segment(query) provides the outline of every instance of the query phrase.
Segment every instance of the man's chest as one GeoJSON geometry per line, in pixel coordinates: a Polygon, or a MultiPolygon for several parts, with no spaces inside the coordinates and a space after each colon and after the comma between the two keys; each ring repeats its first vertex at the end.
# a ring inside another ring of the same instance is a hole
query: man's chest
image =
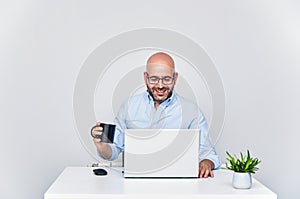
{"type": "Polygon", "coordinates": [[[126,117],[126,122],[127,128],[131,129],[132,128],[154,128],[175,129],[182,128],[188,124],[183,124],[182,113],[180,107],[158,107],[157,109],[153,107],[147,107],[141,107],[128,113],[126,117]]]}

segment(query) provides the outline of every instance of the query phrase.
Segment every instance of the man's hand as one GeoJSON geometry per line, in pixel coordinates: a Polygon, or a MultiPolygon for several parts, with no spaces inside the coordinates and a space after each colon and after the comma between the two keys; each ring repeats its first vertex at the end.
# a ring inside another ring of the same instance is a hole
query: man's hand
{"type": "Polygon", "coordinates": [[[198,177],[201,178],[205,178],[209,177],[209,176],[213,178],[214,176],[213,171],[212,171],[214,167],[214,163],[211,160],[205,159],[203,160],[199,163],[199,172],[198,177]]]}
{"type": "Polygon", "coordinates": [[[95,144],[97,142],[101,142],[101,139],[100,138],[102,134],[103,129],[104,128],[100,127],[100,124],[102,123],[98,122],[97,121],[96,126],[93,127],[92,132],[92,136],[94,139],[95,144]]]}
{"type": "Polygon", "coordinates": [[[109,159],[112,155],[112,151],[110,146],[106,143],[101,141],[101,137],[103,129],[104,128],[100,127],[100,122],[97,122],[96,124],[97,128],[96,126],[92,131],[92,135],[94,143],[97,148],[97,149],[102,157],[102,158],[107,159],[109,159]]]}

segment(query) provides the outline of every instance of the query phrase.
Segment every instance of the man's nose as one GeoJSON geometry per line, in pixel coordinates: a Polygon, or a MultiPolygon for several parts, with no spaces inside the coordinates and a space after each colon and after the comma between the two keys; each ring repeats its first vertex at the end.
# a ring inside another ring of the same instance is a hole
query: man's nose
{"type": "Polygon", "coordinates": [[[161,80],[160,78],[157,84],[159,88],[161,88],[165,85],[162,83],[162,78],[161,80]]]}

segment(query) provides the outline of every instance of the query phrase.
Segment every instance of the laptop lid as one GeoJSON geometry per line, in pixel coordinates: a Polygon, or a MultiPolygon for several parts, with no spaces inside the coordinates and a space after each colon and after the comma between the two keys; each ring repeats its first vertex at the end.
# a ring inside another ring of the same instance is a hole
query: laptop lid
{"type": "Polygon", "coordinates": [[[161,178],[168,177],[180,178],[191,177],[198,177],[198,164],[199,142],[199,129],[128,129],[125,131],[124,146],[124,177],[157,177],[161,178]]]}

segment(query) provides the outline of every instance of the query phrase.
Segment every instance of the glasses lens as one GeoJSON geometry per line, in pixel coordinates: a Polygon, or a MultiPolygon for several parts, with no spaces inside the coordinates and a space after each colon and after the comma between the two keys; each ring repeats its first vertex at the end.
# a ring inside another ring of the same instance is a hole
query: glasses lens
{"type": "Polygon", "coordinates": [[[158,77],[149,77],[149,83],[154,84],[158,83],[159,79],[158,77]]]}
{"type": "Polygon", "coordinates": [[[164,84],[169,85],[167,84],[172,84],[173,78],[169,77],[166,77],[162,78],[163,85],[164,84]]]}

